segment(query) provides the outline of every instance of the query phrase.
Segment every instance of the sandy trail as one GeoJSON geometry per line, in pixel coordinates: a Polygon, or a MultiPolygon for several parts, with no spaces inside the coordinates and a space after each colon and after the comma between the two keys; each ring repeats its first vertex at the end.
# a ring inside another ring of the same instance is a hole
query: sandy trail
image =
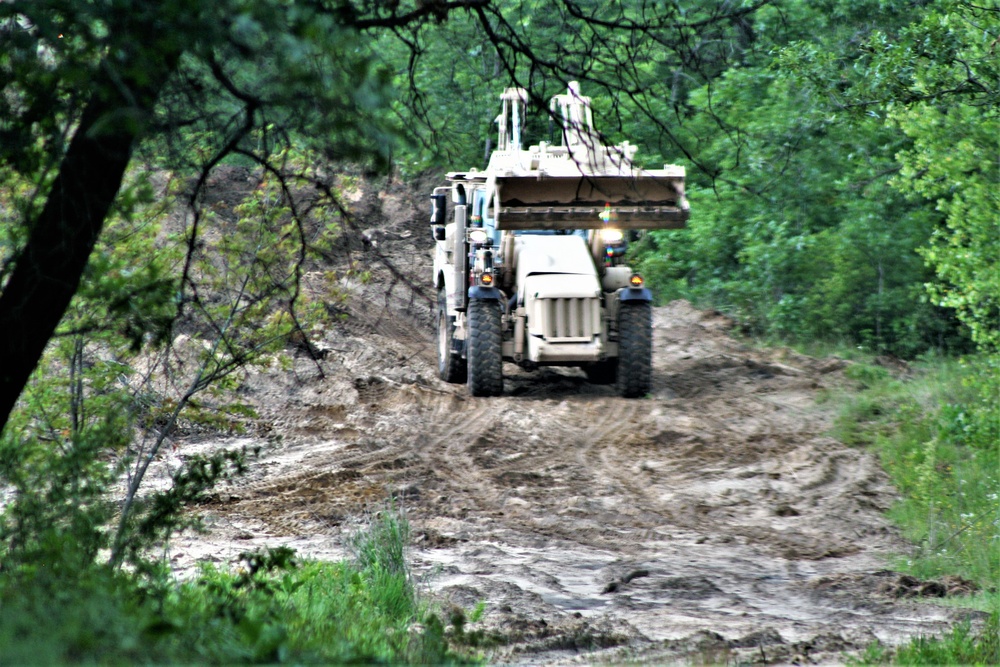
{"type": "Polygon", "coordinates": [[[545,664],[575,657],[661,661],[694,651],[710,659],[841,661],[843,650],[856,650],[875,638],[894,643],[914,634],[939,631],[955,617],[952,610],[896,600],[878,591],[895,576],[884,568],[886,555],[906,548],[882,518],[894,495],[873,455],[846,447],[825,435],[831,416],[815,399],[825,383],[837,381],[836,364],[785,352],[752,350],[728,336],[725,320],[677,302],[654,311],[655,392],[644,400],[624,400],[572,370],[525,373],[510,365],[504,397],[473,400],[463,388],[436,381],[429,330],[387,325],[386,319],[407,316],[385,312],[373,326],[390,335],[366,331],[338,339],[343,358],[328,362],[324,380],[301,358],[298,375],[257,377],[251,384],[271,430],[284,438],[266,445],[263,457],[248,477],[222,491],[206,513],[212,533],[180,538],[174,545],[177,562],[208,555],[223,561],[254,545],[285,543],[315,557],[340,557],[343,532],[354,529],[365,512],[392,495],[405,509],[417,538],[411,556],[426,591],[465,608],[486,601],[485,625],[501,643],[493,659],[545,664]]]}
{"type": "MultiPolygon", "coordinates": [[[[882,516],[895,494],[872,454],[847,447],[830,438],[831,409],[817,400],[825,389],[843,381],[838,360],[816,360],[785,350],[753,350],[730,335],[726,318],[677,302],[654,310],[654,392],[642,400],[624,400],[571,368],[527,373],[507,364],[504,396],[478,400],[436,378],[431,308],[401,288],[379,292],[378,282],[357,289],[349,320],[328,329],[321,342],[332,352],[319,365],[300,355],[292,372],[255,375],[242,390],[262,413],[257,435],[237,439],[191,441],[174,456],[224,445],[261,445],[264,452],[247,477],[222,489],[204,511],[209,534],[180,536],[172,545],[172,556],[180,568],[198,559],[225,561],[254,546],[288,544],[309,557],[341,558],[343,537],[391,495],[405,509],[416,537],[410,556],[424,591],[440,600],[469,609],[484,600],[483,626],[498,644],[487,654],[496,662],[538,663],[612,661],[655,662],[693,659],[712,662],[837,663],[875,638],[894,644],[919,633],[938,633],[956,620],[957,611],[898,599],[879,591],[898,576],[887,570],[887,556],[907,548],[882,516]]],[[[398,259],[420,257],[417,278],[430,260],[421,218],[396,201],[405,216],[381,214],[377,240],[398,259]]]]}

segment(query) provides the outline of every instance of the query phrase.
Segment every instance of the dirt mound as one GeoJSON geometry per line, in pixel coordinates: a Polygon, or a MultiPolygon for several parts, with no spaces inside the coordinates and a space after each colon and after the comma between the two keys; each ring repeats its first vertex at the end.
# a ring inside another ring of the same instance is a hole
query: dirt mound
{"type": "Polygon", "coordinates": [[[891,551],[907,549],[882,516],[895,494],[874,457],[827,437],[832,414],[814,399],[825,385],[841,381],[839,359],[817,360],[788,351],[755,349],[732,337],[728,318],[678,301],[654,310],[654,381],[652,395],[640,400],[621,399],[610,387],[591,385],[579,369],[520,370],[507,364],[505,392],[500,398],[469,398],[464,388],[437,380],[429,283],[431,247],[422,196],[398,183],[379,193],[363,193],[357,224],[369,242],[350,249],[352,261],[370,259],[371,281],[349,285],[348,319],[331,324],[317,342],[330,353],[320,361],[295,356],[292,372],[253,375],[241,390],[258,407],[271,439],[201,442],[199,447],[250,443],[263,446],[263,456],[247,477],[223,490],[205,512],[210,534],[178,538],[173,548],[179,566],[198,558],[228,559],[252,545],[284,543],[314,557],[340,558],[344,532],[354,530],[363,514],[391,496],[405,509],[417,537],[410,555],[428,593],[466,608],[485,601],[484,629],[493,640],[493,660],[533,663],[619,660],[659,662],[697,654],[708,660],[837,662],[875,638],[891,643],[947,627],[955,611],[919,605],[865,583],[891,551]]]}

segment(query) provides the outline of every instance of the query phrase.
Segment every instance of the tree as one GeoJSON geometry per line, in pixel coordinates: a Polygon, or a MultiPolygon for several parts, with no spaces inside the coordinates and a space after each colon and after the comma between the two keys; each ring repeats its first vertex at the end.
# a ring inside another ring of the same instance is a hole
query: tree
{"type": "MultiPolygon", "coordinates": [[[[5,255],[0,304],[0,426],[4,424],[73,297],[117,195],[128,164],[141,141],[159,137],[163,145],[176,145],[206,131],[211,150],[200,160],[202,178],[229,153],[242,152],[262,160],[265,156],[248,148],[252,134],[279,127],[279,137],[306,128],[330,139],[324,148],[332,153],[355,156],[365,151],[378,156],[381,124],[362,123],[381,102],[382,81],[367,59],[352,56],[351,46],[365,30],[443,19],[453,10],[482,4],[483,0],[420,3],[404,11],[399,6],[231,1],[211,3],[177,0],[155,3],[127,0],[83,4],[66,0],[16,1],[0,4],[3,45],[0,67],[5,83],[0,95],[3,114],[1,164],[29,178],[36,190],[23,209],[25,237],[5,255]]],[[[189,240],[193,248],[197,229],[189,240]]]]}
{"type": "Polygon", "coordinates": [[[995,2],[978,3],[961,0],[940,0],[923,4],[919,13],[897,27],[880,26],[858,44],[850,66],[803,44],[789,50],[783,63],[803,70],[811,81],[829,83],[839,79],[839,85],[828,85],[835,110],[861,124],[876,118],[906,142],[893,148],[895,168],[890,185],[924,216],[932,211],[934,225],[927,239],[920,243],[919,253],[937,276],[923,281],[933,304],[954,311],[977,345],[986,351],[995,350],[1000,341],[1000,205],[996,184],[1000,181],[1000,65],[1000,9],[995,2]]]}
{"type": "Polygon", "coordinates": [[[726,309],[754,333],[801,340],[823,338],[861,344],[875,351],[910,356],[949,342],[954,325],[947,313],[921,301],[917,285],[931,278],[914,249],[925,243],[933,223],[920,206],[889,187],[889,179],[900,170],[894,154],[909,145],[909,139],[874,117],[844,113],[835,95],[858,76],[853,72],[862,57],[860,47],[877,26],[893,30],[911,19],[891,3],[826,2],[821,4],[791,3],[769,6],[747,18],[752,46],[739,57],[738,64],[690,89],[674,116],[673,134],[697,157],[688,190],[698,209],[687,230],[654,232],[638,254],[645,270],[667,298],[685,297],[726,309]]]}
{"type": "MultiPolygon", "coordinates": [[[[150,147],[176,161],[192,156],[183,147],[196,139],[202,148],[193,161],[200,174],[189,200],[195,203],[211,169],[231,154],[243,155],[278,174],[265,157],[294,139],[332,156],[386,163],[390,135],[414,114],[434,129],[436,114],[422,102],[437,92],[420,88],[414,73],[433,59],[421,59],[425,46],[451,43],[436,27],[461,9],[471,22],[461,25],[494,59],[493,75],[530,88],[535,106],[545,108],[546,95],[562,89],[567,79],[583,79],[613,94],[612,108],[626,125],[653,121],[653,135],[662,147],[673,140],[660,99],[662,72],[687,68],[701,76],[714,76],[750,42],[746,18],[770,2],[764,0],[738,8],[725,1],[681,7],[634,1],[613,5],[577,0],[534,0],[519,7],[489,0],[339,1],[224,0],[220,2],[114,0],[83,4],[69,0],[14,0],[0,4],[3,86],[0,96],[0,133],[4,138],[0,166],[26,176],[35,189],[21,209],[24,234],[9,234],[0,299],[0,427],[4,424],[76,291],[134,152],[150,147]],[[407,61],[412,93],[397,120],[385,112],[392,70],[376,61],[378,35],[398,41],[390,63],[397,70],[407,61]],[[532,17],[546,17],[535,28],[532,17]]],[[[178,314],[182,313],[193,287],[189,261],[179,277],[178,314]]],[[[187,238],[189,250],[198,246],[198,217],[187,238]]],[[[452,104],[463,105],[466,99],[457,94],[452,104]]]]}
{"type": "Polygon", "coordinates": [[[701,169],[696,149],[676,136],[677,110],[686,105],[688,93],[748,57],[754,50],[754,18],[775,3],[770,0],[736,3],[719,0],[708,2],[655,3],[642,0],[603,2],[592,0],[528,0],[516,3],[490,2],[475,6],[471,13],[453,16],[445,34],[423,24],[381,34],[374,43],[376,57],[388,64],[401,97],[395,109],[407,118],[419,146],[417,160],[459,161],[477,165],[485,161],[484,143],[493,133],[497,89],[512,84],[529,91],[529,117],[538,120],[528,128],[532,141],[549,139],[546,117],[550,96],[565,92],[567,81],[581,81],[583,91],[593,98],[594,107],[609,141],[627,139],[644,147],[639,158],[651,166],[683,156],[701,169]]]}
{"type": "MultiPolygon", "coordinates": [[[[107,16],[107,55],[94,69],[84,94],[90,98],[84,105],[74,101],[61,106],[64,122],[76,125],[73,137],[63,154],[55,177],[49,186],[45,204],[32,217],[26,242],[9,261],[12,266],[0,296],[0,354],[5,361],[0,376],[0,423],[5,423],[16,400],[70,302],[120,186],[137,138],[146,132],[158,94],[177,65],[182,49],[179,35],[157,31],[150,8],[115,12],[107,16]]],[[[38,87],[47,81],[39,75],[22,87],[8,86],[3,91],[8,112],[13,110],[16,121],[5,133],[30,132],[30,122],[41,97],[38,87]]],[[[20,11],[19,2],[3,5],[8,33],[35,30],[52,32],[57,29],[54,21],[39,21],[35,12],[46,9],[56,13],[67,8],[36,6],[27,14],[20,11]]],[[[82,60],[93,59],[96,48],[85,46],[81,57],[74,53],[69,66],[55,66],[56,77],[63,71],[79,75],[82,60]]],[[[43,40],[25,39],[23,35],[14,35],[38,52],[39,62],[48,53],[43,40]]],[[[5,58],[10,69],[21,70],[17,59],[24,56],[25,46],[5,58]]],[[[74,21],[69,29],[91,30],[93,26],[74,21]]],[[[23,153],[3,156],[17,163],[24,161],[23,153]]],[[[58,121],[50,119],[41,122],[51,132],[58,121]]]]}
{"type": "Polygon", "coordinates": [[[682,296],[726,309],[755,333],[802,340],[827,338],[909,358],[929,350],[968,350],[967,318],[957,306],[980,309],[982,321],[989,321],[993,301],[987,284],[994,280],[996,251],[985,240],[998,237],[996,228],[974,222],[979,235],[958,230],[978,219],[996,220],[996,204],[982,197],[946,222],[945,208],[972,195],[989,193],[997,181],[995,131],[987,100],[995,86],[995,10],[960,2],[921,3],[913,7],[892,3],[827,1],[819,4],[786,2],[767,7],[749,17],[755,45],[736,66],[692,89],[677,114],[673,134],[697,157],[688,190],[698,210],[687,230],[654,233],[639,258],[668,298],[682,296]],[[959,260],[976,264],[963,271],[964,288],[924,260],[950,256],[952,275],[959,260]],[[937,144],[935,156],[927,152],[928,141],[937,144]],[[945,136],[964,138],[946,144],[945,136]],[[971,109],[958,110],[960,99],[971,109]],[[929,207],[926,195],[939,200],[929,207]]]}
{"type": "Polygon", "coordinates": [[[1000,349],[1000,119],[1000,7],[995,3],[976,3],[950,0],[935,3],[933,10],[894,39],[881,33],[871,41],[872,72],[865,91],[877,96],[891,123],[913,140],[912,147],[898,155],[903,168],[894,182],[899,191],[934,201],[944,218],[921,253],[939,280],[928,284],[929,295],[940,305],[954,309],[980,347],[989,353],[1000,349]]]}

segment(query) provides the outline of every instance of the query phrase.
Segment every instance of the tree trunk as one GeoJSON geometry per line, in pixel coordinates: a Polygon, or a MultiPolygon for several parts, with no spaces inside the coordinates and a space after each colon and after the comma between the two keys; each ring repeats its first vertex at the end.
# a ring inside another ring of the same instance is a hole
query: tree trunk
{"type": "Polygon", "coordinates": [[[0,432],[4,428],[15,405],[71,301],[119,189],[136,141],[141,135],[153,110],[158,93],[177,64],[179,53],[146,53],[130,62],[127,68],[103,63],[93,90],[42,211],[30,225],[28,241],[16,259],[15,267],[0,297],[0,432]]]}

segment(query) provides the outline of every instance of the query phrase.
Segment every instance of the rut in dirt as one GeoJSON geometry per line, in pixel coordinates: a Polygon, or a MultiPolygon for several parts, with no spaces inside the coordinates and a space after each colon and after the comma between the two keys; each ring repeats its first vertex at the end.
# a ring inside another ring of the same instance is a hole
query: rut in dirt
{"type": "Polygon", "coordinates": [[[527,374],[507,364],[504,396],[470,399],[462,386],[438,381],[431,325],[415,326],[407,307],[364,316],[329,341],[340,348],[320,380],[300,358],[297,377],[259,376],[248,386],[272,432],[284,434],[246,480],[226,490],[208,512],[215,532],[201,543],[177,543],[188,555],[238,553],[254,543],[286,542],[310,556],[340,558],[343,534],[390,496],[405,510],[417,537],[411,555],[426,590],[439,599],[466,609],[486,602],[485,626],[497,644],[495,660],[550,663],[601,650],[608,660],[623,651],[655,661],[696,651],[749,651],[767,647],[768,661],[787,659],[804,651],[814,660],[839,662],[843,651],[859,650],[876,638],[889,643],[940,630],[955,620],[953,611],[903,602],[879,591],[895,581],[885,558],[907,547],[882,518],[895,495],[873,455],[846,447],[828,436],[831,411],[816,401],[818,393],[842,380],[839,360],[816,360],[785,350],[755,350],[729,336],[726,318],[677,302],[654,310],[654,387],[649,397],[633,401],[616,396],[612,387],[592,385],[578,369],[549,369],[527,374]]]}

